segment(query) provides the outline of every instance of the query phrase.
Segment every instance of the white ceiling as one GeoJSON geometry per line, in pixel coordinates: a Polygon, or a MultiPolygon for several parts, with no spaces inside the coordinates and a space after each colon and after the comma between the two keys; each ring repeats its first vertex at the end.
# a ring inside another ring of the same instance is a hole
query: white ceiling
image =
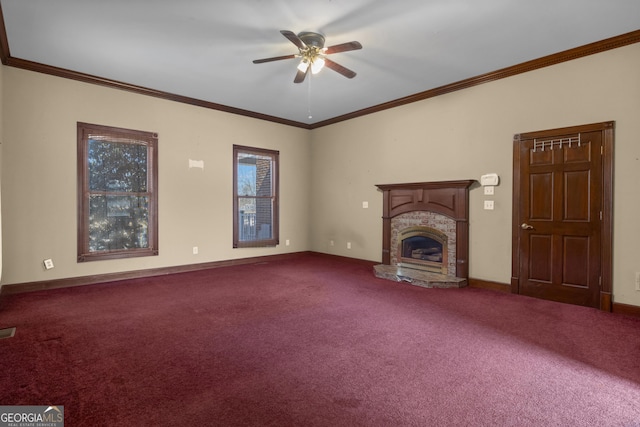
{"type": "Polygon", "coordinates": [[[47,65],[309,125],[555,53],[640,29],[640,0],[231,0],[0,0],[5,23],[10,57],[47,65]],[[322,32],[326,37],[326,46],[357,40],[364,49],[331,55],[331,59],[358,73],[352,80],[327,69],[300,84],[293,84],[297,61],[293,59],[254,65],[253,59],[297,53],[297,47],[280,34],[281,30],[322,32]]]}

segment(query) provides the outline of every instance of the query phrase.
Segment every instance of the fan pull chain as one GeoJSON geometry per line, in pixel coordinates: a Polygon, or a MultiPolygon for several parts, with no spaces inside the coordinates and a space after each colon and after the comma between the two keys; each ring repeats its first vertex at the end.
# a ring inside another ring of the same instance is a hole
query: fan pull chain
{"type": "Polygon", "coordinates": [[[309,73],[308,80],[308,92],[307,96],[308,110],[308,119],[312,119],[311,106],[311,79],[312,81],[311,73],[309,73]]]}

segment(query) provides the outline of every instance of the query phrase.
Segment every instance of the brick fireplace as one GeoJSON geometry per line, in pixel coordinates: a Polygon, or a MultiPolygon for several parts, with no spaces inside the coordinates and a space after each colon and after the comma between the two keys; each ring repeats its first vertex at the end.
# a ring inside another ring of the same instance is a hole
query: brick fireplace
{"type": "Polygon", "coordinates": [[[405,281],[422,287],[462,287],[467,285],[468,273],[468,220],[468,190],[475,180],[464,180],[380,185],[376,186],[383,192],[383,235],[382,264],[374,266],[374,272],[377,277],[398,281],[405,281]]]}

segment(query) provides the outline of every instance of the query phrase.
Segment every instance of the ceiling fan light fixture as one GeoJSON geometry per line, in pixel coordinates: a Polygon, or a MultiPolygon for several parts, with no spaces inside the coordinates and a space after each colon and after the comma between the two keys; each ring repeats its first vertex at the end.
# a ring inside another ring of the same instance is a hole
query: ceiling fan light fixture
{"type": "Polygon", "coordinates": [[[308,61],[303,59],[304,60],[301,60],[297,67],[298,70],[304,73],[306,73],[307,70],[309,66],[309,62],[308,61]]]}
{"type": "Polygon", "coordinates": [[[325,60],[321,57],[316,57],[313,61],[311,65],[311,70],[312,74],[316,74],[323,68],[325,64],[325,60]]]}

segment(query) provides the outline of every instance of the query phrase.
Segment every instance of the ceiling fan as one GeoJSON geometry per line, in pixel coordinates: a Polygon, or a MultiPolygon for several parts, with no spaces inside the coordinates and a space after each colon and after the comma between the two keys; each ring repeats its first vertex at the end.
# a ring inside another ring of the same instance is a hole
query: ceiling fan
{"type": "Polygon", "coordinates": [[[297,35],[291,31],[285,30],[279,31],[294,44],[298,47],[300,53],[262,59],[254,60],[253,63],[257,64],[287,59],[302,58],[297,67],[298,70],[293,83],[302,83],[309,72],[316,74],[325,66],[333,70],[350,79],[356,76],[355,72],[325,57],[331,54],[348,51],[361,49],[362,45],[356,41],[336,45],[324,48],[325,38],[322,34],[311,32],[302,32],[297,35]]]}

